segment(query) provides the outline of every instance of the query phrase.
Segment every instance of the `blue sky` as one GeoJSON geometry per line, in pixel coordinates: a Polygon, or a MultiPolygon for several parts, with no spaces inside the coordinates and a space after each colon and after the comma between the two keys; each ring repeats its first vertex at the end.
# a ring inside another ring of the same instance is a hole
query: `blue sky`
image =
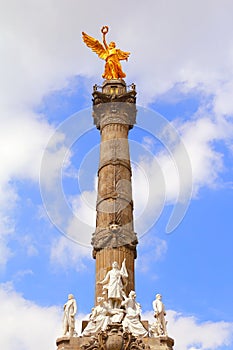
{"type": "Polygon", "coordinates": [[[152,302],[157,292],[161,293],[168,312],[168,333],[175,338],[176,350],[224,350],[232,348],[233,340],[232,296],[233,292],[232,254],[233,242],[232,204],[233,196],[233,120],[233,63],[232,14],[233,6],[231,1],[149,1],[145,4],[119,1],[116,9],[113,1],[102,1],[100,5],[90,1],[40,0],[18,2],[13,0],[1,5],[1,61],[0,106],[1,114],[0,229],[0,294],[2,302],[0,308],[1,347],[7,350],[22,350],[45,348],[55,349],[55,339],[61,334],[62,306],[71,291],[78,301],[77,329],[93,306],[95,265],[88,242],[95,223],[96,173],[98,162],[99,133],[93,126],[91,111],[92,86],[96,83],[101,86],[104,63],[82,43],[81,36],[82,30],[101,40],[100,28],[106,24],[111,27],[106,40],[115,40],[120,49],[132,52],[129,61],[123,63],[127,84],[136,83],[138,111],[137,125],[130,132],[130,148],[132,157],[136,231],[140,237],[136,265],[136,285],[137,299],[142,305],[143,317],[152,320],[152,302]],[[179,206],[179,226],[168,234],[166,228],[173,209],[181,204],[178,188],[189,210],[185,214],[179,206]],[[68,204],[66,212],[59,198],[60,174],[62,189],[68,204]],[[179,136],[171,149],[173,132],[179,136]],[[157,124],[166,126],[163,132],[156,130],[157,124]],[[71,238],[77,239],[83,244],[76,244],[71,238]],[[190,178],[189,165],[193,171],[190,178]],[[177,177],[177,166],[181,173],[177,177]]]}

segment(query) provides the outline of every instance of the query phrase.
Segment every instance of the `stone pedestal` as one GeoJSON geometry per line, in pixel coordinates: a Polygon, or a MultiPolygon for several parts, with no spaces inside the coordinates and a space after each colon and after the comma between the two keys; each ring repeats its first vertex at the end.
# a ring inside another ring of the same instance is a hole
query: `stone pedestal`
{"type": "MultiPolygon", "coordinates": [[[[62,336],[56,340],[57,350],[173,350],[174,340],[168,336],[148,337],[137,337],[126,331],[123,331],[123,326],[119,323],[112,324],[108,325],[106,331],[102,331],[95,335],[90,337],[76,337],[62,336]]],[[[145,321],[141,321],[144,327],[148,330],[148,321],[143,320],[145,321]]],[[[83,327],[87,326],[87,321],[83,321],[83,327]]]]}
{"type": "Polygon", "coordinates": [[[154,338],[147,337],[138,339],[134,338],[126,338],[121,340],[117,333],[112,336],[112,341],[109,341],[109,345],[104,344],[100,345],[98,341],[98,336],[96,339],[89,337],[68,337],[64,336],[60,338],[58,338],[56,342],[57,346],[57,350],[113,350],[117,350],[117,342],[124,345],[118,350],[132,350],[130,349],[139,350],[173,350],[174,340],[171,338],[166,336],[162,336],[154,338]]]}
{"type": "Polygon", "coordinates": [[[82,345],[84,345],[89,340],[86,338],[76,337],[72,337],[65,336],[61,337],[56,340],[57,350],[77,350],[82,349],[82,345]]]}
{"type": "Polygon", "coordinates": [[[167,336],[159,336],[161,337],[151,338],[145,338],[145,340],[143,339],[146,345],[152,350],[173,350],[174,342],[175,341],[171,338],[167,336]]]}

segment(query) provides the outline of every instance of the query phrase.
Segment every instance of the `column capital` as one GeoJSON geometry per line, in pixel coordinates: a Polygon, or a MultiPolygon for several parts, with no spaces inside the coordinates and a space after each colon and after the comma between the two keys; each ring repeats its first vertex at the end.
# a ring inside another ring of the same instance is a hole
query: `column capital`
{"type": "Polygon", "coordinates": [[[98,129],[102,130],[104,126],[111,124],[122,124],[127,125],[130,130],[136,122],[136,88],[134,83],[127,87],[124,80],[105,80],[102,86],[94,85],[93,90],[93,113],[94,123],[98,129]]]}

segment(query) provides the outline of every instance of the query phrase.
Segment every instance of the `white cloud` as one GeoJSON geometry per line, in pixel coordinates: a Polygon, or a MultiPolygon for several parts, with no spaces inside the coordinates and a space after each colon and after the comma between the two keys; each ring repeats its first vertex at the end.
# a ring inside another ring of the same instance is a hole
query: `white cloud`
{"type": "MultiPolygon", "coordinates": [[[[95,227],[95,214],[96,206],[97,194],[96,190],[92,190],[94,191],[83,191],[80,196],[73,198],[72,203],[72,208],[76,216],[83,220],[82,221],[91,227],[95,227]]],[[[94,187],[95,185],[95,180],[94,182],[94,187]]]]}
{"type": "MultiPolygon", "coordinates": [[[[192,179],[193,191],[192,196],[196,196],[201,188],[206,187],[215,188],[221,185],[221,174],[225,171],[224,154],[216,148],[216,143],[220,141],[227,147],[232,140],[233,130],[233,126],[229,121],[224,118],[215,117],[206,111],[199,111],[191,120],[180,122],[173,122],[180,135],[188,154],[192,170],[192,179]]],[[[157,153],[156,158],[152,159],[143,158],[139,161],[139,165],[143,170],[146,175],[148,190],[156,203],[159,197],[163,205],[162,200],[166,198],[166,202],[174,203],[177,199],[180,186],[187,186],[179,176],[177,169],[177,165],[176,161],[179,160],[182,164],[182,150],[178,144],[170,155],[164,150],[157,153]],[[163,175],[161,180],[161,171],[163,175]],[[163,180],[165,185],[162,185],[163,180]]],[[[140,193],[140,189],[144,191],[144,186],[139,178],[138,182],[134,180],[135,197],[137,198],[136,205],[140,200],[145,201],[145,193],[140,193]]],[[[151,214],[149,209],[144,215],[151,214]]],[[[185,163],[183,169],[185,172],[185,163]]],[[[184,178],[189,179],[186,175],[184,178]]]]}
{"type": "MultiPolygon", "coordinates": [[[[18,188],[16,184],[17,181],[32,181],[38,183],[41,161],[44,149],[53,130],[53,129],[44,118],[38,116],[32,112],[19,110],[17,114],[13,112],[5,115],[1,118],[0,139],[1,146],[0,149],[1,167],[0,174],[0,183],[1,193],[0,200],[1,204],[0,215],[1,229],[0,234],[3,254],[0,260],[0,264],[3,268],[11,255],[8,246],[8,242],[15,230],[15,225],[14,216],[17,206],[20,201],[18,194],[18,188]]],[[[55,150],[50,165],[60,156],[58,150],[55,150]]],[[[48,168],[48,178],[52,172],[48,168]]],[[[36,252],[31,250],[30,254],[35,254],[36,252]]]]}
{"type": "MultiPolygon", "coordinates": [[[[0,344],[1,348],[9,350],[15,350],[15,345],[20,350],[28,350],[33,349],[38,350],[42,348],[56,349],[55,341],[62,335],[62,305],[58,306],[54,306],[42,307],[31,301],[26,300],[23,296],[15,292],[11,283],[0,285],[0,297],[3,302],[0,304],[1,326],[1,333],[0,344]]],[[[222,346],[231,346],[233,337],[233,324],[221,321],[217,322],[200,322],[193,317],[184,316],[172,310],[167,310],[168,330],[169,335],[175,339],[175,345],[174,349],[185,350],[197,349],[206,350],[215,350],[222,346]]],[[[88,316],[80,313],[77,317],[76,322],[76,329],[79,335],[81,331],[81,323],[83,319],[88,319],[88,316]]],[[[142,319],[147,319],[151,324],[154,320],[152,312],[146,312],[142,315],[142,319]]]]}
{"type": "Polygon", "coordinates": [[[232,79],[231,81],[227,81],[226,83],[221,85],[218,89],[216,95],[214,99],[214,111],[217,113],[215,114],[231,115],[232,117],[233,111],[233,103],[232,98],[233,90],[233,86],[232,79]]]}
{"type": "Polygon", "coordinates": [[[151,158],[147,159],[142,159],[139,161],[134,163],[132,167],[132,195],[134,203],[134,208],[135,230],[141,235],[154,223],[159,216],[160,212],[163,207],[165,198],[165,190],[163,180],[159,171],[157,159],[153,158],[151,162],[151,158]],[[157,175],[155,178],[155,173],[157,175]],[[156,201],[154,200],[156,197],[156,201]]]}
{"type": "MultiPolygon", "coordinates": [[[[209,97],[212,103],[210,110],[218,116],[214,119],[204,110],[195,119],[178,126],[190,156],[194,179],[194,195],[204,186],[215,187],[224,168],[224,161],[221,153],[215,149],[214,141],[224,141],[231,150],[232,121],[229,117],[224,119],[221,115],[231,115],[233,111],[232,97],[233,93],[233,40],[230,34],[233,29],[232,13],[233,3],[229,0],[205,2],[179,0],[175,2],[158,2],[150,0],[146,3],[132,1],[118,2],[121,20],[109,1],[102,1],[101,6],[89,0],[83,2],[59,0],[41,0],[30,2],[23,0],[2,2],[0,14],[1,31],[0,46],[0,113],[1,119],[0,138],[1,142],[0,153],[1,164],[0,177],[0,265],[2,269],[12,255],[8,243],[15,230],[14,212],[20,199],[14,180],[27,180],[36,182],[38,179],[42,152],[53,129],[44,116],[39,115],[34,111],[44,97],[55,90],[60,90],[69,84],[69,79],[79,74],[99,83],[104,65],[81,41],[81,31],[83,30],[100,39],[100,29],[103,24],[109,24],[110,30],[108,40],[114,39],[120,48],[132,52],[128,63],[123,63],[127,76],[127,82],[136,82],[139,93],[138,102],[144,104],[152,101],[178,84],[183,84],[183,92],[200,91],[200,105],[202,96],[209,97]]],[[[23,297],[5,288],[1,288],[0,295],[4,303],[0,306],[4,329],[0,339],[1,349],[14,350],[16,341],[19,349],[53,348],[60,316],[56,308],[41,308],[34,303],[25,301],[23,297]],[[11,327],[6,326],[6,320],[10,322],[11,327]],[[20,323],[23,314],[25,321],[20,323]]],[[[227,344],[230,324],[224,322],[199,324],[194,318],[173,317],[171,313],[169,324],[177,336],[177,349],[199,348],[194,343],[201,339],[202,349],[227,344]]],[[[84,268],[81,259],[90,255],[90,250],[76,244],[62,236],[52,243],[51,261],[59,266],[63,263],[64,268],[76,265],[84,268]]],[[[141,218],[146,221],[148,216],[141,215],[146,205],[144,186],[148,182],[142,173],[146,173],[150,181],[155,183],[150,192],[152,198],[160,198],[161,206],[164,199],[154,176],[157,165],[148,163],[144,160],[139,165],[143,171],[135,171],[135,205],[141,218]]],[[[164,172],[167,200],[173,203],[177,194],[177,174],[170,159],[161,153],[157,157],[164,172]]],[[[57,177],[59,161],[67,149],[57,149],[55,144],[55,152],[48,169],[48,184],[53,172],[57,177]]],[[[93,220],[94,211],[79,205],[78,209],[85,223],[93,220]]],[[[160,241],[154,251],[154,259],[162,258],[166,253],[166,244],[160,241]]],[[[146,213],[153,216],[153,210],[158,213],[160,208],[151,207],[146,213]]],[[[72,236],[75,232],[75,225],[71,221],[69,228],[72,236]]],[[[29,255],[37,252],[33,248],[28,251],[29,255]]],[[[143,233],[143,227],[138,226],[138,232],[143,233]]],[[[83,228],[79,226],[81,236],[83,228]]],[[[58,142],[62,142],[62,135],[58,142]]]]}
{"type": "MultiPolygon", "coordinates": [[[[230,348],[232,344],[233,340],[233,324],[229,322],[219,321],[214,322],[210,321],[205,322],[201,322],[192,316],[185,316],[173,310],[167,310],[167,314],[166,318],[168,322],[167,328],[169,336],[173,338],[175,342],[174,350],[189,350],[193,349],[198,350],[216,350],[223,346],[230,348]]],[[[141,317],[148,320],[151,325],[155,320],[152,312],[145,312],[141,317]]]]}
{"type": "MultiPolygon", "coordinates": [[[[187,168],[183,154],[183,148],[179,143],[173,148],[171,156],[166,150],[158,152],[156,156],[141,156],[138,161],[133,159],[133,176],[132,180],[133,198],[135,205],[134,215],[135,221],[135,229],[139,237],[143,235],[157,221],[163,208],[166,203],[173,204],[177,202],[180,186],[185,191],[192,184],[193,188],[192,197],[196,197],[202,187],[215,188],[222,184],[220,178],[223,171],[225,171],[223,154],[215,149],[215,142],[222,141],[226,144],[230,142],[233,132],[233,126],[224,118],[218,118],[205,110],[201,109],[190,120],[185,122],[175,121],[174,123],[187,150],[192,169],[192,177],[186,174],[187,168]],[[181,177],[177,170],[178,163],[182,164],[182,169],[183,173],[181,177]]],[[[97,193],[95,189],[92,191],[83,191],[81,195],[75,197],[71,200],[72,216],[70,220],[66,222],[66,227],[64,231],[68,236],[82,244],[89,245],[91,240],[91,236],[94,231],[95,223],[95,209],[97,193]]],[[[145,149],[149,148],[150,153],[153,148],[153,142],[147,138],[145,140],[145,149]]],[[[58,210],[57,216],[64,219],[64,210],[62,215],[58,210]]],[[[185,211],[182,211],[180,220],[185,215],[185,211]]],[[[52,205],[52,211],[59,209],[52,205]]],[[[143,145],[140,146],[139,152],[143,149],[143,145]]],[[[172,142],[169,142],[163,146],[167,146],[172,142]]],[[[96,183],[96,179],[92,184],[96,183]]]]}
{"type": "Polygon", "coordinates": [[[17,272],[14,276],[13,280],[16,281],[16,280],[21,281],[24,277],[25,276],[29,275],[33,275],[33,271],[30,269],[26,269],[28,270],[21,270],[17,271],[17,272]]]}
{"type": "Polygon", "coordinates": [[[75,266],[77,271],[84,270],[86,266],[83,258],[91,258],[91,246],[90,244],[92,235],[95,229],[96,212],[95,208],[96,200],[96,191],[85,191],[81,194],[70,199],[72,216],[66,222],[66,227],[64,231],[65,236],[60,236],[52,242],[50,257],[51,262],[54,266],[61,267],[65,269],[73,268],[75,266]]]}
{"type": "Polygon", "coordinates": [[[0,311],[1,317],[0,321],[1,327],[1,333],[0,346],[2,349],[13,350],[16,348],[19,350],[28,350],[33,349],[37,350],[44,348],[56,349],[55,341],[59,334],[61,334],[61,318],[62,316],[60,308],[55,306],[46,307],[42,307],[30,301],[24,299],[20,294],[16,293],[10,284],[0,285],[0,296],[1,300],[0,311]]]}
{"type": "Polygon", "coordinates": [[[232,9],[232,4],[228,1],[224,1],[224,5],[220,5],[217,1],[201,3],[192,1],[188,3],[184,1],[179,1],[175,3],[166,3],[162,6],[158,3],[150,4],[150,12],[147,5],[142,4],[134,14],[133,21],[138,24],[146,11],[147,26],[141,27],[132,38],[127,37],[124,41],[128,41],[133,46],[132,51],[135,62],[130,67],[133,73],[137,68],[137,74],[134,74],[139,81],[140,86],[143,86],[143,93],[150,99],[155,93],[163,93],[173,86],[178,82],[184,82],[188,88],[199,88],[208,94],[217,93],[217,89],[226,81],[230,81],[232,77],[232,38],[225,34],[232,30],[232,23],[228,11],[232,9]]]}
{"type": "MultiPolygon", "coordinates": [[[[67,7],[67,1],[43,0],[30,2],[23,0],[20,4],[16,1],[1,3],[1,19],[0,72],[1,76],[0,89],[0,106],[1,124],[0,137],[2,144],[0,156],[1,160],[0,185],[4,188],[2,221],[12,221],[7,206],[7,199],[16,205],[17,189],[11,185],[12,179],[29,179],[37,181],[42,150],[53,128],[32,110],[39,105],[43,97],[55,90],[61,89],[69,84],[69,79],[77,75],[91,76],[94,82],[99,82],[104,65],[102,61],[82,43],[81,34],[82,29],[101,40],[100,27],[108,22],[110,29],[108,40],[114,38],[121,49],[132,51],[129,62],[124,64],[124,69],[128,74],[127,80],[136,82],[140,92],[138,102],[147,103],[181,82],[184,90],[197,89],[202,95],[213,97],[213,110],[219,114],[232,114],[233,109],[232,100],[233,87],[232,83],[233,67],[232,63],[233,49],[232,37],[226,34],[232,32],[233,24],[230,14],[233,10],[232,2],[225,0],[220,4],[216,1],[200,3],[181,0],[175,3],[169,2],[161,4],[150,0],[146,4],[132,1],[118,3],[120,8],[125,9],[121,13],[121,23],[112,8],[112,4],[104,0],[101,7],[89,1],[82,2],[71,1],[67,7]],[[140,26],[142,19],[148,24],[140,26]],[[132,10],[133,4],[133,16],[127,16],[132,10]],[[6,198],[7,190],[11,195],[6,198]]],[[[213,184],[222,168],[221,154],[217,153],[210,144],[214,138],[197,139],[194,143],[190,138],[187,142],[198,186],[206,185],[207,178],[213,184]],[[216,167],[215,172],[210,175],[210,169],[216,167]]],[[[197,130],[200,137],[200,127],[211,129],[211,122],[206,122],[193,122],[185,132],[188,138],[191,132],[191,127],[197,130]]],[[[5,235],[1,240],[5,256],[1,261],[2,267],[9,257],[9,249],[6,245],[8,239],[5,235]]],[[[176,184],[175,175],[172,182],[167,181],[167,189],[173,183],[168,191],[174,199],[176,184]]],[[[170,166],[164,159],[164,168],[169,170],[170,166]]],[[[14,221],[10,229],[14,229],[14,221]]]]}
{"type": "Polygon", "coordinates": [[[52,242],[51,250],[50,255],[50,261],[52,265],[56,270],[61,268],[65,270],[69,269],[74,268],[78,271],[80,271],[87,268],[87,265],[85,263],[84,258],[91,258],[91,249],[81,245],[73,241],[66,237],[62,236],[52,242]]]}
{"type": "Polygon", "coordinates": [[[25,104],[30,105],[40,102],[41,97],[53,90],[63,88],[69,77],[80,74],[94,77],[100,81],[104,63],[82,43],[81,36],[82,29],[101,41],[100,27],[107,21],[110,27],[108,40],[114,38],[121,49],[131,51],[131,55],[128,63],[123,63],[125,69],[128,73],[128,80],[136,81],[144,99],[150,100],[158,94],[164,93],[178,82],[186,83],[187,88],[196,87],[209,94],[213,93],[217,96],[225,95],[225,91],[221,91],[221,85],[228,86],[228,92],[232,91],[229,83],[232,77],[232,68],[233,44],[231,36],[225,34],[231,32],[233,27],[230,15],[233,6],[231,2],[227,0],[220,4],[216,1],[200,3],[194,1],[188,2],[181,0],[175,3],[169,2],[162,4],[149,0],[147,4],[119,1],[119,7],[125,8],[121,13],[121,26],[110,2],[103,1],[101,8],[89,1],[81,4],[74,1],[70,2],[68,7],[65,1],[44,0],[31,3],[23,1],[21,8],[16,1],[2,5],[2,48],[4,55],[0,55],[3,61],[2,78],[4,103],[11,104],[13,99],[15,104],[25,104]],[[147,26],[137,25],[146,19],[147,26]],[[128,15],[132,10],[132,3],[134,9],[132,17],[128,15]]]}
{"type": "Polygon", "coordinates": [[[217,322],[200,322],[194,317],[186,317],[181,315],[174,311],[170,311],[167,318],[169,323],[169,328],[171,336],[176,338],[176,345],[175,349],[184,350],[188,350],[192,346],[199,347],[204,350],[210,349],[212,350],[217,349],[222,346],[226,346],[230,347],[232,343],[233,337],[233,324],[228,322],[221,321],[217,322]]]}
{"type": "Polygon", "coordinates": [[[4,269],[7,262],[12,255],[12,253],[8,245],[8,240],[11,238],[14,231],[14,220],[10,217],[9,213],[14,207],[16,201],[17,201],[18,197],[14,188],[7,183],[4,187],[0,188],[0,249],[1,253],[0,258],[0,269],[4,269]]]}
{"type": "MultiPolygon", "coordinates": [[[[184,122],[181,126],[177,126],[178,130],[179,130],[190,160],[192,171],[193,196],[197,194],[201,187],[215,187],[218,181],[220,175],[223,170],[223,155],[215,150],[214,142],[223,139],[224,141],[224,136],[220,134],[219,130],[220,126],[213,120],[204,115],[192,121],[184,122]]],[[[176,169],[176,165],[173,159],[171,159],[163,152],[157,157],[164,174],[166,185],[166,195],[168,200],[174,202],[177,197],[177,191],[180,186],[184,186],[184,184],[180,182],[179,176],[176,169]]],[[[177,147],[174,152],[178,158],[179,156],[179,148],[177,147]]]]}
{"type": "Polygon", "coordinates": [[[41,159],[43,150],[52,131],[52,127],[48,123],[43,117],[40,118],[34,113],[19,110],[15,116],[16,111],[1,118],[1,127],[0,131],[1,147],[1,152],[2,166],[0,176],[1,181],[6,181],[10,178],[30,179],[37,180],[39,172],[41,159]]]}
{"type": "MultiPolygon", "coordinates": [[[[61,307],[41,307],[32,302],[26,300],[19,294],[15,292],[10,284],[1,285],[0,292],[1,299],[5,302],[0,304],[1,318],[4,321],[1,327],[1,336],[0,343],[1,347],[10,350],[15,348],[15,342],[17,341],[19,350],[25,350],[33,348],[38,349],[42,346],[45,348],[55,348],[55,339],[61,335],[61,307]],[[30,324],[30,332],[27,331],[30,324]],[[12,333],[14,336],[12,340],[12,333]]],[[[233,324],[221,321],[217,322],[200,322],[193,317],[186,317],[174,311],[169,310],[167,313],[168,327],[169,335],[175,339],[175,349],[184,350],[190,350],[190,346],[204,349],[209,349],[214,350],[223,345],[227,346],[231,345],[233,333],[233,324]]],[[[148,319],[151,324],[154,321],[152,312],[143,313],[143,319],[148,319]]],[[[77,319],[77,324],[76,328],[80,333],[81,325],[81,320],[88,317],[80,314],[77,319]]]]}
{"type": "Polygon", "coordinates": [[[221,134],[221,124],[205,116],[199,119],[185,123],[183,127],[183,139],[189,155],[192,167],[194,195],[198,193],[198,190],[202,187],[214,187],[218,184],[219,176],[224,168],[223,154],[217,151],[216,151],[214,143],[219,140],[224,140],[226,135],[221,134]]]}
{"type": "Polygon", "coordinates": [[[1,237],[0,242],[0,249],[1,253],[0,260],[0,268],[1,270],[5,268],[7,262],[12,255],[12,253],[10,249],[8,248],[7,241],[4,237],[1,237]]]}
{"type": "MultiPolygon", "coordinates": [[[[1,331],[0,348],[8,350],[16,350],[16,346],[18,350],[29,350],[33,349],[37,350],[44,349],[56,349],[56,339],[62,336],[62,322],[63,314],[62,305],[56,306],[52,305],[52,306],[43,307],[33,302],[26,299],[20,294],[15,291],[11,282],[0,285],[0,296],[1,300],[0,309],[0,321],[1,331]]],[[[78,312],[76,319],[76,330],[80,335],[82,320],[87,320],[88,316],[78,312]]],[[[27,273],[31,272],[25,271],[27,273]]]]}
{"type": "Polygon", "coordinates": [[[150,270],[150,278],[156,279],[159,277],[158,276],[152,273],[151,270],[151,266],[156,262],[163,260],[165,257],[168,249],[168,245],[166,241],[166,240],[161,239],[158,237],[150,235],[145,235],[140,241],[140,248],[143,249],[143,254],[139,254],[139,255],[136,261],[136,268],[141,271],[145,273],[149,272],[150,270]]]}
{"type": "Polygon", "coordinates": [[[228,120],[223,117],[216,116],[204,109],[200,108],[200,110],[194,115],[192,119],[177,126],[188,153],[192,168],[193,186],[193,196],[197,195],[200,189],[203,187],[215,188],[222,185],[221,179],[221,175],[226,169],[225,167],[224,152],[217,147],[217,143],[220,142],[227,148],[228,144],[232,142],[233,128],[233,124],[228,120]]]}

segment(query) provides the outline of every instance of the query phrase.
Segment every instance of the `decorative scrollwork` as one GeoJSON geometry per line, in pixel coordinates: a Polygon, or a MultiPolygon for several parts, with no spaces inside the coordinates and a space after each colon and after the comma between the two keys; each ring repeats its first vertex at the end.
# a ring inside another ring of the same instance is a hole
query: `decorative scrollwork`
{"type": "Polygon", "coordinates": [[[95,336],[91,338],[88,343],[87,343],[82,346],[82,350],[148,350],[151,348],[143,342],[143,340],[132,335],[131,333],[126,331],[124,332],[121,324],[112,324],[107,327],[106,331],[102,331],[95,336]]]}

